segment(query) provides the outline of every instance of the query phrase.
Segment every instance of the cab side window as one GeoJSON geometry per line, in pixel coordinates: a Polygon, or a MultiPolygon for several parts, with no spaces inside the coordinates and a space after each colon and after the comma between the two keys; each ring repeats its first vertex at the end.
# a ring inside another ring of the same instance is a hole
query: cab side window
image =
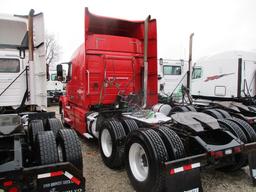
{"type": "Polygon", "coordinates": [[[163,75],[181,75],[181,66],[174,66],[168,65],[164,65],[163,68],[163,75]]]}
{"type": "Polygon", "coordinates": [[[202,77],[202,68],[197,67],[193,69],[192,75],[192,79],[198,79],[202,77]]]}

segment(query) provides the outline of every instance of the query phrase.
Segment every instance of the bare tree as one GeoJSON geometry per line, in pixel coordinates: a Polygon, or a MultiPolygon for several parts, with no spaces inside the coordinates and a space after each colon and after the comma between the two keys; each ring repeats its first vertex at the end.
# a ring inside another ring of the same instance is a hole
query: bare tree
{"type": "Polygon", "coordinates": [[[52,68],[54,64],[57,60],[58,61],[60,54],[60,46],[59,46],[57,41],[56,40],[55,36],[52,34],[47,34],[46,37],[46,41],[45,39],[46,45],[46,63],[48,66],[52,66],[52,68]]]}

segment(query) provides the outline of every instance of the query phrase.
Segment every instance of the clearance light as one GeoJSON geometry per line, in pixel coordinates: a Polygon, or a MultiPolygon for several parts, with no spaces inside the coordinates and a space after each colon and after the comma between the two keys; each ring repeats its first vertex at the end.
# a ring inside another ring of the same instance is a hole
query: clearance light
{"type": "Polygon", "coordinates": [[[234,147],[233,149],[234,153],[240,153],[241,152],[241,148],[238,146],[239,147],[234,147]]]}

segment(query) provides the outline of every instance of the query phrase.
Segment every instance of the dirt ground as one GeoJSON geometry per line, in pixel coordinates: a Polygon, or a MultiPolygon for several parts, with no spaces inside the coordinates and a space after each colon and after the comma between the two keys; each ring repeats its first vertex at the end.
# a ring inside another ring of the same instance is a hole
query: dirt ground
{"type": "MultiPolygon", "coordinates": [[[[116,171],[108,168],[104,165],[101,159],[99,150],[98,145],[96,141],[89,141],[81,137],[81,142],[83,153],[83,158],[84,168],[83,172],[86,179],[86,188],[87,192],[133,192],[135,191],[132,187],[127,176],[125,169],[116,171]]],[[[252,187],[248,173],[248,167],[246,167],[239,171],[231,173],[225,173],[213,170],[203,171],[201,175],[202,180],[203,188],[205,192],[256,192],[256,187],[252,187]]],[[[53,106],[48,108],[50,112],[54,110],[59,118],[58,107],[53,106]]]]}

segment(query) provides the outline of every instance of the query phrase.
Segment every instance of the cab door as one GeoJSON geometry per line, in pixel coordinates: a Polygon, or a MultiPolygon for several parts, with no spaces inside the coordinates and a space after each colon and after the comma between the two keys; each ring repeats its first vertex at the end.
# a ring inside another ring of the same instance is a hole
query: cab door
{"type": "Polygon", "coordinates": [[[182,79],[182,77],[184,81],[185,80],[187,79],[183,78],[182,70],[182,66],[180,65],[163,65],[163,80],[162,80],[164,83],[164,93],[169,95],[173,93],[173,91],[175,95],[178,94],[179,94],[180,88],[182,84],[181,82],[178,88],[177,86],[182,79]]]}

